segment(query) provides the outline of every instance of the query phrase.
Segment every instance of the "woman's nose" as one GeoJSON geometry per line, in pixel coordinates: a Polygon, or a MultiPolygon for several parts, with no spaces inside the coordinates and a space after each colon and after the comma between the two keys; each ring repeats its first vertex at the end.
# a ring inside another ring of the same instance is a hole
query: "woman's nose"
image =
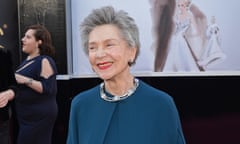
{"type": "Polygon", "coordinates": [[[100,48],[96,51],[96,57],[102,57],[106,55],[106,51],[104,49],[100,48]]]}

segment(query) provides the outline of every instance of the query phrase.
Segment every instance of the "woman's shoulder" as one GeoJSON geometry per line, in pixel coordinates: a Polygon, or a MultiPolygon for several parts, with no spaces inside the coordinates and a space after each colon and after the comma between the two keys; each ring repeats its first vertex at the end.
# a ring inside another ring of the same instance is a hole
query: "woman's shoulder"
{"type": "Polygon", "coordinates": [[[40,55],[39,58],[40,60],[47,59],[49,61],[54,62],[54,59],[52,57],[45,55],[40,55]]]}
{"type": "Polygon", "coordinates": [[[3,65],[5,69],[5,67],[10,67],[12,64],[12,57],[10,51],[5,48],[0,48],[0,63],[2,67],[3,65]]]}
{"type": "Polygon", "coordinates": [[[141,94],[142,92],[143,96],[146,96],[150,98],[150,99],[154,99],[158,101],[171,101],[172,99],[172,97],[166,92],[160,89],[154,87],[149,84],[146,83],[140,80],[140,86],[139,90],[141,94]]]}
{"type": "Polygon", "coordinates": [[[87,103],[94,99],[94,96],[95,98],[98,92],[99,94],[99,85],[96,86],[92,88],[84,91],[83,91],[79,93],[75,96],[74,96],[72,100],[72,104],[87,103]]]}
{"type": "Polygon", "coordinates": [[[57,70],[56,64],[53,58],[49,56],[45,55],[40,55],[39,58],[39,62],[40,60],[42,64],[43,60],[44,60],[50,63],[50,64],[54,69],[54,71],[58,71],[57,70]]]}
{"type": "Polygon", "coordinates": [[[9,56],[11,54],[10,50],[6,48],[1,48],[0,46],[0,54],[5,56],[9,56]]]}

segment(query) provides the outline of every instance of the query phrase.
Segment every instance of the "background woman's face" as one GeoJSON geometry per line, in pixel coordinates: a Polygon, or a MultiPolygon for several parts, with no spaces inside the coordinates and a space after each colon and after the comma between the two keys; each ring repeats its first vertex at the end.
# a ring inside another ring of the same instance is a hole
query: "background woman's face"
{"type": "Polygon", "coordinates": [[[36,39],[34,35],[35,31],[35,30],[30,29],[28,30],[27,30],[23,38],[22,39],[22,51],[28,54],[34,53],[37,49],[38,47],[38,41],[36,41],[36,39]]]}

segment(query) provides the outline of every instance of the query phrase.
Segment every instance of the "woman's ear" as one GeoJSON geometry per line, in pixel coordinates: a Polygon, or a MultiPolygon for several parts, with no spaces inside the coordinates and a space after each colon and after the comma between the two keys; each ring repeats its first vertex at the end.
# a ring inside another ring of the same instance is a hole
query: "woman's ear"
{"type": "Polygon", "coordinates": [[[39,45],[42,44],[42,40],[38,40],[38,43],[39,45]]]}

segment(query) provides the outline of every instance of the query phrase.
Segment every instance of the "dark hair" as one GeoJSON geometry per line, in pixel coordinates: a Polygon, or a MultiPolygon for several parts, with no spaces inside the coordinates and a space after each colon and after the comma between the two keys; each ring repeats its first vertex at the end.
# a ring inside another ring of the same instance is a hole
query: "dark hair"
{"type": "Polygon", "coordinates": [[[154,66],[154,71],[162,71],[162,67],[163,68],[165,63],[168,50],[169,41],[172,34],[173,28],[173,17],[176,3],[175,0],[168,0],[167,4],[160,8],[163,8],[161,14],[159,14],[160,20],[159,18],[159,22],[156,23],[158,24],[156,28],[157,32],[157,37],[156,50],[154,66]]]}
{"type": "Polygon", "coordinates": [[[35,25],[27,26],[26,31],[30,29],[33,30],[34,30],[34,36],[36,40],[41,40],[42,42],[39,46],[40,55],[47,55],[51,57],[54,57],[55,55],[55,49],[53,45],[52,46],[52,41],[50,32],[42,25],[38,24],[35,25]]]}

